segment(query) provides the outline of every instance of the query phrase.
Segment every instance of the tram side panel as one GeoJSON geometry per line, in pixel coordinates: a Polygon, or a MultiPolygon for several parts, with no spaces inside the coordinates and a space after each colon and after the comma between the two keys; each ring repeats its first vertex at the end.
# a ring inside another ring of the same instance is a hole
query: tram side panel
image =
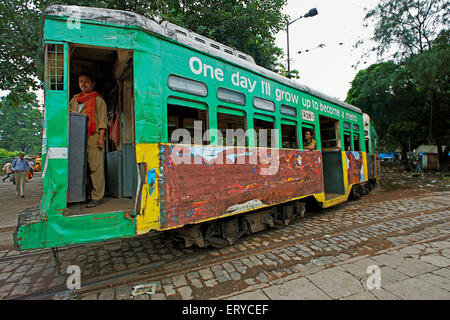
{"type": "Polygon", "coordinates": [[[358,184],[367,180],[367,176],[365,173],[365,169],[364,162],[364,157],[363,152],[358,152],[352,151],[350,152],[346,152],[347,164],[347,169],[348,185],[358,184]]]}
{"type": "MultiPolygon", "coordinates": [[[[161,151],[160,196],[161,214],[160,221],[162,229],[174,228],[189,224],[210,220],[288,201],[312,194],[318,194],[323,192],[323,181],[322,156],[320,151],[280,150],[263,150],[255,148],[237,148],[169,145],[160,145],[161,151]],[[278,164],[270,161],[277,157],[275,152],[279,152],[278,164]]],[[[154,172],[150,168],[149,173],[154,172]]]]}

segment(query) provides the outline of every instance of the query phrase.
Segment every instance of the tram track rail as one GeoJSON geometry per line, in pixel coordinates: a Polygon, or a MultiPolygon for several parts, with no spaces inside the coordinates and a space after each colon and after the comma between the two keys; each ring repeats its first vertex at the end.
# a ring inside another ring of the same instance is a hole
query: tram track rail
{"type": "MultiPolygon", "coordinates": [[[[24,260],[35,257],[40,256],[47,254],[52,254],[52,249],[42,249],[40,250],[34,250],[30,252],[20,252],[13,255],[0,258],[0,263],[11,262],[15,261],[24,260]]],[[[73,245],[57,248],[59,252],[70,251],[75,249],[84,248],[97,249],[101,248],[105,248],[109,246],[114,246],[118,244],[120,245],[121,240],[113,239],[115,240],[90,243],[73,245]]],[[[147,239],[150,240],[161,236],[160,234],[147,235],[147,239]]]]}
{"type": "MultiPolygon", "coordinates": [[[[334,233],[319,233],[295,239],[285,240],[283,242],[270,244],[266,246],[248,250],[244,252],[240,252],[232,253],[226,256],[221,256],[220,259],[216,257],[210,258],[206,260],[202,260],[202,265],[200,266],[195,262],[182,266],[177,269],[163,270],[165,271],[148,274],[144,274],[134,273],[141,277],[147,277],[161,278],[176,271],[177,273],[189,270],[189,271],[193,271],[211,266],[217,263],[223,263],[242,258],[252,255],[269,252],[273,250],[286,248],[291,246],[294,244],[300,244],[312,240],[312,239],[317,240],[326,239],[325,235],[332,237],[348,231],[393,221],[412,217],[419,216],[422,212],[418,213],[411,213],[400,216],[397,218],[391,218],[376,222],[363,224],[357,226],[347,227],[341,229],[334,233]]],[[[250,240],[260,235],[262,232],[250,235],[237,241],[235,244],[238,245],[242,242],[250,240]]],[[[437,223],[425,223],[420,227],[423,228],[437,223]]],[[[397,235],[404,235],[404,232],[398,232],[397,235]]],[[[166,264],[166,267],[169,267],[175,263],[166,264]]],[[[443,219],[439,222],[444,222],[448,219],[443,219]]],[[[199,254],[201,255],[205,253],[200,251],[199,254]]],[[[180,260],[189,260],[187,259],[177,259],[180,260]]],[[[443,210],[441,208],[435,211],[443,210]]],[[[149,271],[154,270],[152,267],[149,271]]],[[[321,255],[317,255],[318,258],[321,255]]]]}
{"type": "MultiPolygon", "coordinates": [[[[193,271],[212,266],[218,263],[223,263],[231,261],[255,254],[269,252],[273,250],[285,248],[298,244],[313,240],[319,240],[329,237],[333,237],[351,230],[355,230],[403,219],[416,217],[426,214],[430,214],[437,213],[442,210],[449,210],[450,207],[442,207],[431,210],[420,210],[397,215],[366,223],[361,223],[349,226],[343,226],[332,232],[320,232],[297,238],[285,240],[242,252],[240,251],[218,257],[214,256],[208,256],[209,253],[221,250],[216,248],[206,249],[197,249],[192,253],[183,255],[168,261],[160,261],[139,267],[92,278],[83,281],[83,287],[76,291],[76,295],[85,295],[102,289],[111,286],[139,281],[139,280],[151,278],[156,279],[160,279],[175,273],[181,273],[185,271],[193,271]],[[200,263],[196,258],[205,257],[200,263]],[[187,261],[192,262],[183,263],[187,261]]],[[[44,291],[16,297],[14,299],[22,300],[39,299],[47,299],[57,295],[70,295],[75,293],[69,292],[67,288],[61,286],[50,288],[44,291]]],[[[278,230],[263,231],[249,235],[240,239],[233,244],[237,246],[243,242],[248,241],[263,234],[268,236],[278,230]]],[[[309,215],[282,229],[288,233],[293,231],[288,228],[290,227],[296,228],[299,224],[317,216],[309,215]]],[[[447,217],[437,221],[421,224],[419,228],[423,228],[448,221],[447,217]]],[[[403,235],[404,231],[397,233],[403,235]]]]}

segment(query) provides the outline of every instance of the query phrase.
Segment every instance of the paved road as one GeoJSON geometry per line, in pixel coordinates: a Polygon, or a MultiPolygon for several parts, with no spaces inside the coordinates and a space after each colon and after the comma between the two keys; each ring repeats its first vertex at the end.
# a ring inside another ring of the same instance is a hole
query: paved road
{"type": "Polygon", "coordinates": [[[17,198],[15,192],[15,186],[8,182],[2,182],[0,179],[0,250],[5,249],[11,249],[13,246],[12,238],[13,232],[17,223],[17,216],[26,209],[35,206],[39,205],[42,194],[42,185],[41,172],[36,172],[34,178],[28,181],[25,185],[25,198],[17,198]]]}
{"type": "MultiPolygon", "coordinates": [[[[70,265],[80,266],[82,273],[82,288],[68,295],[61,293],[52,297],[56,299],[130,299],[133,285],[155,282],[157,289],[156,294],[138,296],[133,299],[150,299],[154,300],[177,299],[189,300],[194,299],[449,299],[450,282],[450,220],[450,192],[439,192],[424,194],[411,192],[386,194],[379,190],[362,199],[322,211],[309,213],[304,219],[281,230],[271,230],[240,241],[233,246],[218,250],[183,249],[167,236],[146,236],[121,241],[120,246],[116,242],[71,249],[61,253],[63,272],[70,265]],[[379,289],[369,290],[368,283],[377,287],[379,274],[379,289]],[[373,266],[372,273],[366,273],[369,266],[373,266]]],[[[0,299],[9,299],[65,287],[67,275],[56,275],[53,260],[49,253],[17,259],[21,254],[7,249],[0,252],[0,299]]]]}

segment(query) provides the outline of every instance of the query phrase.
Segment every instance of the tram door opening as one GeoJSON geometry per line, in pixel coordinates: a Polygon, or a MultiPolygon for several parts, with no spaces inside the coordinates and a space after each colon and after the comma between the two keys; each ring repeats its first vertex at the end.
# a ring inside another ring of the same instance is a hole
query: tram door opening
{"type": "Polygon", "coordinates": [[[345,194],[345,188],[343,178],[343,171],[341,147],[339,125],[339,121],[327,117],[319,116],[320,129],[323,163],[324,185],[326,200],[328,200],[345,194]]]}
{"type": "MultiPolygon", "coordinates": [[[[108,127],[105,133],[104,157],[105,195],[103,200],[99,206],[85,211],[90,212],[110,212],[133,209],[133,202],[136,195],[137,183],[137,173],[135,147],[134,120],[133,52],[128,50],[72,45],[70,49],[70,99],[81,92],[78,81],[78,75],[85,73],[91,75],[95,82],[94,90],[98,92],[107,104],[107,119],[108,127]]],[[[80,137],[83,132],[77,132],[76,128],[71,128],[69,134],[69,188],[68,203],[79,203],[83,212],[83,202],[87,200],[87,194],[83,194],[83,199],[77,198],[71,199],[71,192],[80,187],[84,188],[89,180],[86,174],[74,171],[73,166],[77,158],[76,152],[71,150],[71,144],[80,137]],[[78,176],[77,180],[72,176],[78,176]]],[[[88,171],[86,158],[78,156],[79,161],[86,161],[82,170],[88,171]]],[[[77,207],[73,205],[69,211],[77,212],[77,207]]],[[[71,118],[78,115],[71,112],[71,118]]]]}

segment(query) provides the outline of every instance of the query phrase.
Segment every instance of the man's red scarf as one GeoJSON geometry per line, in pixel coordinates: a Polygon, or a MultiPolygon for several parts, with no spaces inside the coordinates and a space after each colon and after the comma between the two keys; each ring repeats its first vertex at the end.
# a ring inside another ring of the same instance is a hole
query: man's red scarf
{"type": "Polygon", "coordinates": [[[88,124],[88,136],[96,132],[95,113],[96,101],[96,97],[101,95],[95,91],[92,92],[88,94],[83,94],[85,93],[81,92],[76,99],[77,102],[81,104],[86,103],[85,106],[85,113],[87,114],[89,119],[88,124]]]}

